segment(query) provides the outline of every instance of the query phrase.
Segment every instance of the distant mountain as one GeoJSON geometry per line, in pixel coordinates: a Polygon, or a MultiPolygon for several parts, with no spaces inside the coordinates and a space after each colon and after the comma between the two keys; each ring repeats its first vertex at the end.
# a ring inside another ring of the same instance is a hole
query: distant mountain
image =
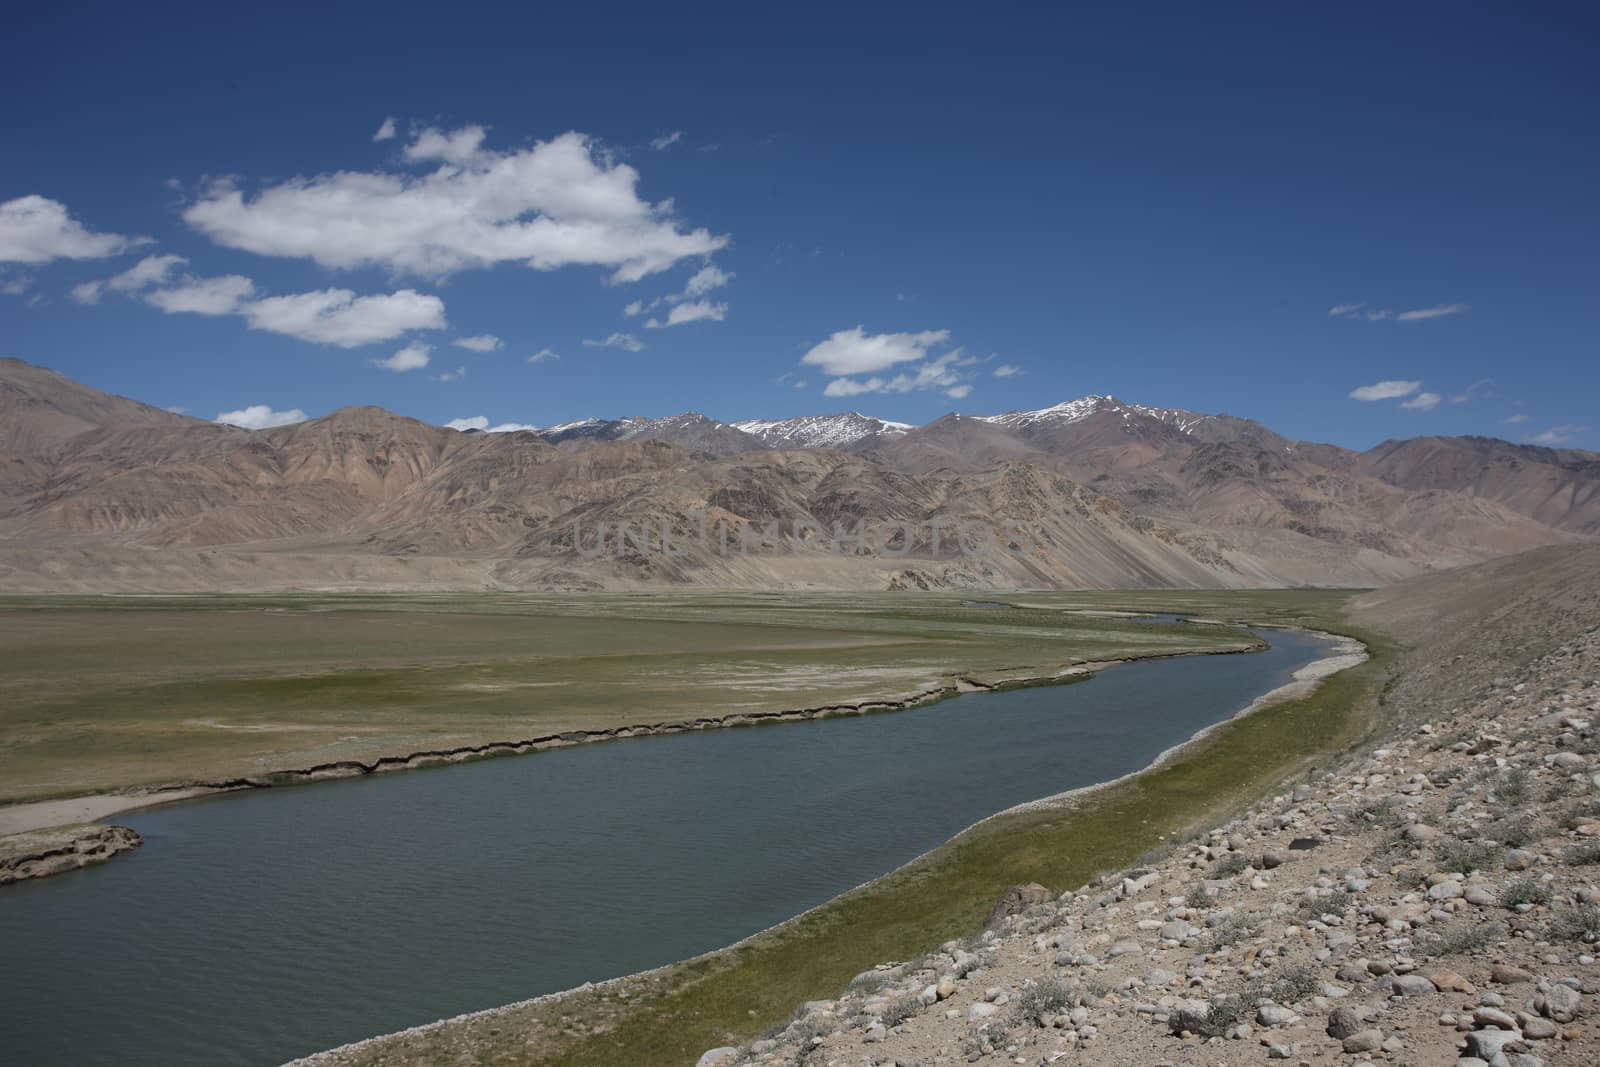
{"type": "Polygon", "coordinates": [[[917,428],[857,414],[727,424],[693,413],[659,419],[582,420],[532,432],[462,433],[370,407],[345,408],[312,421],[257,432],[209,423],[107,395],[30,364],[0,360],[0,591],[382,588],[626,589],[677,586],[764,588],[1014,588],[1018,587],[1368,585],[1544,545],[1592,539],[1600,529],[1600,455],[1467,437],[1388,442],[1366,453],[1288,439],[1254,421],[1089,397],[1032,411],[943,418],[917,428]],[[753,553],[727,550],[748,535],[757,538],[753,553]],[[959,529],[985,535],[958,544],[959,529]]]}
{"type": "Polygon", "coordinates": [[[631,440],[656,440],[669,442],[696,451],[718,456],[767,448],[763,441],[732,425],[713,420],[701,414],[692,412],[664,418],[645,418],[637,417],[608,420],[591,418],[565,423],[535,431],[546,441],[569,450],[603,442],[631,440]]]}
{"type": "Polygon", "coordinates": [[[779,420],[749,420],[732,424],[738,429],[762,441],[769,447],[777,449],[810,448],[827,448],[848,451],[860,451],[872,448],[903,435],[912,428],[909,424],[889,421],[853,412],[836,415],[795,417],[779,420]]]}

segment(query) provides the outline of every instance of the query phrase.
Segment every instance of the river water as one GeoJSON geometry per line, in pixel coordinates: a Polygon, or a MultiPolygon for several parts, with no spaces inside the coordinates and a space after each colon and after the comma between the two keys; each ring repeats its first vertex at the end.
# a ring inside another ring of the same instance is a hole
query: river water
{"type": "Polygon", "coordinates": [[[117,818],[143,834],[144,847],[94,868],[0,889],[0,1061],[29,1065],[268,1065],[360,1038],[652,967],[728,944],[893,869],[987,815],[1021,802],[1127,774],[1206,726],[1229,716],[1328,650],[1327,641],[1306,634],[1271,631],[1266,653],[1181,657],[1120,666],[1075,685],[968,695],[911,712],[627,740],[449,767],[182,802],[117,818]]]}

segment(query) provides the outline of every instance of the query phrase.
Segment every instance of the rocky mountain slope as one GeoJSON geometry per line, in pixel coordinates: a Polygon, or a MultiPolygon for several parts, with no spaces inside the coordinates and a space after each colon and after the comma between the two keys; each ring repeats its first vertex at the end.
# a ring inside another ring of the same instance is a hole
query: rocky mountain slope
{"type": "Polygon", "coordinates": [[[634,588],[665,584],[729,587],[816,588],[1377,585],[1423,571],[1593,536],[1600,501],[1600,457],[1457,438],[1359,453],[1290,441],[1249,420],[1132,405],[1105,396],[996,417],[952,416],[915,428],[858,415],[728,425],[694,413],[662,419],[584,420],[541,431],[483,434],[429,425],[376,408],[347,408],[302,424],[252,431],[191,419],[98,392],[43,369],[7,359],[0,364],[0,590],[363,588],[634,588]]]}

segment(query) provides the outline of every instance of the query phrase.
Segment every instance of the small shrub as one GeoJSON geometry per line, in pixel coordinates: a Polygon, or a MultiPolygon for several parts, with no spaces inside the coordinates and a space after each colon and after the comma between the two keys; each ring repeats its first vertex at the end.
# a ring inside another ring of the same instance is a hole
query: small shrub
{"type": "Polygon", "coordinates": [[[1254,936],[1259,932],[1260,926],[1259,922],[1250,916],[1236,913],[1223,918],[1212,927],[1210,935],[1213,946],[1220,947],[1231,945],[1254,936]]]}
{"type": "Polygon", "coordinates": [[[1223,998],[1211,1002],[1206,1016],[1195,1032],[1200,1037],[1206,1039],[1226,1036],[1227,1032],[1240,1021],[1240,1010],[1232,999],[1223,998]]]}
{"type": "Polygon", "coordinates": [[[1537,840],[1540,836],[1538,823],[1530,817],[1522,816],[1500,821],[1487,828],[1486,835],[1504,846],[1512,848],[1521,848],[1537,840]]]}
{"type": "Polygon", "coordinates": [[[1569,848],[1563,853],[1563,861],[1572,866],[1600,865],[1600,838],[1580,843],[1569,848]]]}
{"type": "Polygon", "coordinates": [[[1600,905],[1588,904],[1573,908],[1560,910],[1553,918],[1550,925],[1551,936],[1555,939],[1569,941],[1591,941],[1600,940],[1600,905]]]}
{"type": "Polygon", "coordinates": [[[1424,946],[1429,955],[1440,956],[1468,955],[1482,950],[1488,946],[1492,939],[1490,927],[1484,925],[1463,925],[1449,928],[1430,939],[1424,946]]]}
{"type": "Polygon", "coordinates": [[[958,959],[952,971],[958,979],[963,979],[982,967],[982,960],[975,954],[970,953],[958,959]]]}
{"type": "Polygon", "coordinates": [[[923,1006],[915,997],[907,996],[896,999],[884,1008],[882,1019],[885,1026],[891,1028],[897,1026],[914,1017],[921,1012],[923,1006]]]}
{"type": "Polygon", "coordinates": [[[1498,845],[1454,840],[1446,840],[1435,847],[1434,856],[1443,870],[1463,873],[1490,868],[1498,865],[1504,854],[1504,848],[1498,845]]]}
{"type": "Polygon", "coordinates": [[[1353,905],[1353,896],[1342,888],[1336,888],[1322,895],[1302,898],[1299,909],[1303,916],[1308,919],[1318,919],[1325,914],[1342,915],[1353,905]]]}
{"type": "Polygon", "coordinates": [[[1250,983],[1246,988],[1245,999],[1251,1002],[1267,999],[1280,1004],[1293,1004],[1302,1002],[1320,994],[1321,982],[1316,972],[1310,968],[1293,967],[1274,975],[1269,975],[1250,983]]]}
{"type": "Polygon", "coordinates": [[[1067,986],[1057,979],[1047,979],[1022,990],[1017,999],[1013,1014],[1019,1024],[1031,1023],[1036,1026],[1043,1026],[1047,1018],[1061,1013],[1070,1004],[1071,994],[1067,986]]]}
{"type": "Polygon", "coordinates": [[[888,980],[882,973],[875,972],[865,972],[853,978],[847,987],[850,991],[865,994],[871,994],[881,989],[888,984],[888,980]]]}
{"type": "Polygon", "coordinates": [[[1210,907],[1213,899],[1211,895],[1202,884],[1197,883],[1188,890],[1185,896],[1185,903],[1190,909],[1203,910],[1210,907]]]}
{"type": "Polygon", "coordinates": [[[1501,802],[1514,806],[1519,806],[1527,801],[1531,779],[1529,771],[1521,766],[1505,772],[1494,786],[1494,793],[1501,802]]]}
{"type": "Polygon", "coordinates": [[[1552,892],[1549,886],[1535,876],[1525,876],[1511,880],[1504,885],[1498,895],[1500,903],[1508,908],[1523,904],[1548,904],[1552,898],[1552,892]]]}
{"type": "Polygon", "coordinates": [[[1001,1024],[991,1021],[984,1024],[970,1036],[964,1040],[961,1046],[961,1053],[968,1061],[984,1056],[986,1047],[991,1049],[1004,1047],[1009,1038],[1009,1031],[1001,1024]]]}
{"type": "Polygon", "coordinates": [[[1248,860],[1242,853],[1231,853],[1214,863],[1208,876],[1213,880],[1219,880],[1233,877],[1243,872],[1250,865],[1248,860]]]}

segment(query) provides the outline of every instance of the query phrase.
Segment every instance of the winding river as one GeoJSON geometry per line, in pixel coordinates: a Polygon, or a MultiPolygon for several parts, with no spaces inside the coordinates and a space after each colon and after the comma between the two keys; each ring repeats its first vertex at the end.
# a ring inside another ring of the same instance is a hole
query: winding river
{"type": "Polygon", "coordinates": [[[986,815],[1024,801],[1121,776],[1288,680],[1295,670],[1329,652],[1325,638],[1272,630],[1268,652],[1158,660],[1116,667],[1083,684],[968,695],[913,712],[645,738],[434,769],[183,802],[117,818],[143,834],[145,846],[102,866],[0,889],[0,1060],[29,1065],[267,1065],[368,1036],[668,963],[735,941],[899,866],[986,815]]]}

